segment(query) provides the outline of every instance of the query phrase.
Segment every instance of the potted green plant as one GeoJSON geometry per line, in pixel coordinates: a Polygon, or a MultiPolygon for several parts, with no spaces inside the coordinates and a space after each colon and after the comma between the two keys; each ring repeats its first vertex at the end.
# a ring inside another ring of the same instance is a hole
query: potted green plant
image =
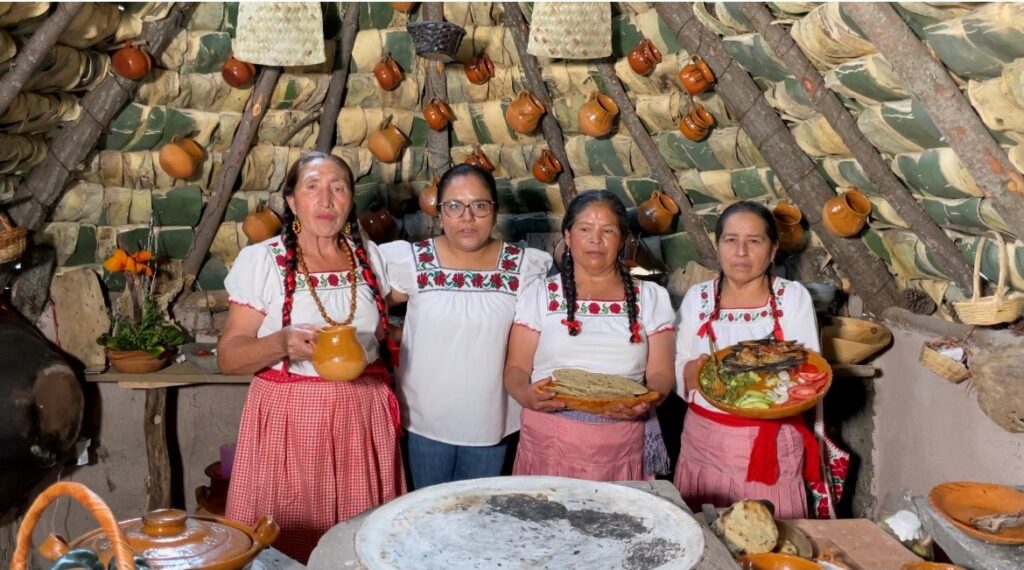
{"type": "Polygon", "coordinates": [[[152,266],[153,256],[149,250],[142,250],[134,254],[129,254],[120,247],[103,264],[110,273],[121,273],[125,275],[126,315],[115,316],[112,332],[101,335],[97,342],[106,347],[107,356],[115,370],[122,373],[144,373],[157,371],[166,366],[178,346],[185,341],[184,331],[166,319],[152,295],[154,270],[152,266]]]}

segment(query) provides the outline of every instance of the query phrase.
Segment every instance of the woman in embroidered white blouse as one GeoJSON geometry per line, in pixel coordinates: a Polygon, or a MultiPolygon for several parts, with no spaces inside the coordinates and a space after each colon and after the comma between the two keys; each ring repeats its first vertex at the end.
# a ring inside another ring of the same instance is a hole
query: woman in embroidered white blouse
{"type": "Polygon", "coordinates": [[[397,241],[380,246],[386,260],[391,302],[409,302],[401,344],[401,365],[398,371],[399,396],[406,422],[408,451],[406,458],[415,488],[457,480],[501,475],[510,434],[519,429],[519,407],[504,391],[502,376],[506,346],[518,296],[525,287],[546,275],[552,261],[548,253],[492,238],[496,218],[497,192],[494,176],[481,168],[463,164],[446,171],[438,183],[438,204],[443,235],[416,243],[397,241]]]}
{"type": "Polygon", "coordinates": [[[514,474],[551,475],[603,481],[640,480],[668,471],[668,459],[653,406],[645,404],[600,415],[568,410],[549,393],[539,391],[556,368],[576,368],[628,377],[659,393],[664,398],[673,387],[674,314],[666,290],[656,284],[631,278],[625,259],[625,239],[628,234],[626,210],[616,195],[600,189],[579,194],[568,207],[562,225],[566,248],[560,274],[536,283],[520,298],[509,343],[504,382],[511,395],[524,407],[514,474]]]}

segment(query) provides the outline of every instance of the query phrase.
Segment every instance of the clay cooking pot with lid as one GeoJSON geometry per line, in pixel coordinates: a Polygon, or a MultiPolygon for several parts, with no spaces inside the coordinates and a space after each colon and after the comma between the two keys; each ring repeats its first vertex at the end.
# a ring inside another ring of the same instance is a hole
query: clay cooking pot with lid
{"type": "MultiPolygon", "coordinates": [[[[58,564],[66,564],[82,555],[81,549],[93,551],[105,568],[116,553],[131,554],[137,559],[143,556],[151,569],[188,568],[198,570],[241,570],[277,538],[279,527],[270,517],[262,517],[254,528],[220,517],[190,515],[178,509],[160,509],[149,513],[140,518],[117,522],[101,498],[84,486],[73,482],[60,482],[51,486],[39,496],[30,508],[19,530],[18,547],[12,560],[11,570],[26,570],[33,527],[48,504],[60,496],[71,496],[92,511],[102,526],[68,543],[51,534],[40,548],[43,554],[52,559],[63,558],[58,564]]],[[[118,568],[132,570],[135,566],[134,562],[122,563],[127,556],[118,556],[118,568]]]]}

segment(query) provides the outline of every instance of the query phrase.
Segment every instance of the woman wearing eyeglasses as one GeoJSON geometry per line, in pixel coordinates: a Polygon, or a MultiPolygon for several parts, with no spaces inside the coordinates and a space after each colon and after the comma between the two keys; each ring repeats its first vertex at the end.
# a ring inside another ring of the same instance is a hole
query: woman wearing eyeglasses
{"type": "Polygon", "coordinates": [[[496,222],[497,191],[494,176],[479,167],[462,164],[447,171],[438,182],[438,204],[442,236],[414,243],[396,241],[379,246],[385,258],[392,303],[408,302],[398,374],[399,397],[408,435],[408,462],[414,488],[458,480],[500,475],[507,447],[506,437],[519,430],[519,407],[503,389],[502,376],[507,342],[518,296],[528,284],[545,276],[552,263],[551,256],[542,251],[502,242],[491,236],[496,222]]]}

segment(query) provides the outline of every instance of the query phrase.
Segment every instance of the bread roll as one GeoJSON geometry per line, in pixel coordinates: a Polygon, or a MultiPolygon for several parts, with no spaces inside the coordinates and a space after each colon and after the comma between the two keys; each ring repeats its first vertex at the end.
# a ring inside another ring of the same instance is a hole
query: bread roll
{"type": "Polygon", "coordinates": [[[735,556],[772,552],[778,543],[779,533],[771,512],[761,501],[743,500],[729,507],[714,523],[714,530],[723,539],[731,553],[735,556]]]}

